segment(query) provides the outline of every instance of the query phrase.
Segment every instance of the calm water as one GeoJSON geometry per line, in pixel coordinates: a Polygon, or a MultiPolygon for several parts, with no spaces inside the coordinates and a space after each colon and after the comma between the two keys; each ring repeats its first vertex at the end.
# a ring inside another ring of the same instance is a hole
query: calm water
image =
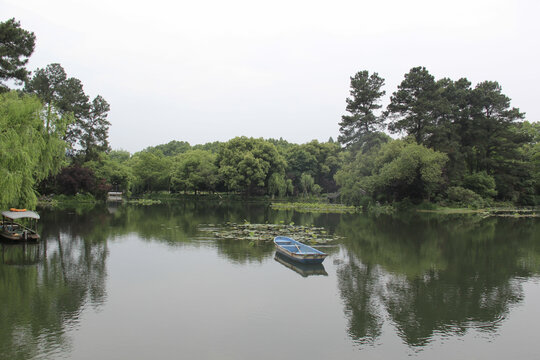
{"type": "Polygon", "coordinates": [[[180,202],[172,204],[141,207],[133,206],[55,211],[42,210],[41,232],[45,242],[32,246],[2,246],[0,269],[0,359],[155,359],[178,358],[205,359],[402,359],[528,359],[540,357],[540,219],[418,215],[373,218],[357,215],[320,215],[273,211],[261,203],[180,202]],[[323,226],[328,232],[342,237],[338,244],[321,248],[330,254],[322,267],[302,268],[275,258],[273,245],[214,239],[209,233],[200,231],[202,224],[244,223],[290,223],[323,226]]]}

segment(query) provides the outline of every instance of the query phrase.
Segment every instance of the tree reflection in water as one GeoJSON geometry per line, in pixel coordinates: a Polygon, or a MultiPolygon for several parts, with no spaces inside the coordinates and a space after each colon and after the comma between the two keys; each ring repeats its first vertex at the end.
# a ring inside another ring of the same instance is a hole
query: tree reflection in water
{"type": "MultiPolygon", "coordinates": [[[[189,243],[191,247],[207,246],[209,240],[199,238],[199,225],[248,222],[255,223],[290,223],[320,226],[343,237],[341,250],[345,255],[343,262],[327,267],[329,275],[326,280],[334,279],[332,271],[336,269],[338,287],[348,322],[348,333],[353,340],[362,346],[374,344],[382,338],[385,324],[395,327],[397,334],[411,347],[420,349],[440,334],[463,335],[473,328],[493,335],[513,305],[523,300],[522,281],[540,273],[540,223],[535,219],[493,218],[483,219],[477,216],[412,215],[407,217],[367,217],[359,215],[315,214],[271,210],[265,203],[180,201],[156,206],[97,207],[92,209],[42,212],[42,246],[24,250],[20,247],[4,248],[0,265],[0,354],[7,359],[26,359],[36,357],[55,358],[57,354],[68,354],[72,345],[67,334],[78,326],[83,309],[90,307],[99,309],[106,301],[107,262],[110,242],[136,232],[138,240],[176,247],[189,243]]],[[[262,264],[275,253],[272,243],[252,243],[227,240],[212,242],[212,246],[220,256],[235,264],[262,264]]],[[[331,257],[338,258],[333,252],[340,249],[328,248],[331,257]]]]}
{"type": "MultiPolygon", "coordinates": [[[[63,353],[71,346],[66,332],[77,325],[81,311],[87,305],[98,308],[104,303],[106,296],[105,283],[106,275],[107,241],[95,231],[96,225],[88,226],[87,221],[75,216],[62,216],[55,219],[46,219],[47,228],[42,231],[43,243],[28,246],[32,249],[30,258],[38,260],[29,262],[29,254],[22,254],[25,250],[20,244],[9,248],[3,247],[3,261],[0,265],[0,353],[6,359],[30,359],[40,354],[52,358],[57,354],[63,353]]],[[[94,221],[100,221],[98,216],[94,221]]]]}
{"type": "Polygon", "coordinates": [[[383,322],[379,303],[380,291],[380,274],[378,268],[375,266],[363,264],[355,256],[349,256],[347,263],[339,267],[337,274],[338,276],[338,285],[341,295],[344,300],[344,310],[349,320],[349,335],[356,341],[361,344],[373,344],[380,335],[383,322]]]}
{"type": "MultiPolygon", "coordinates": [[[[85,206],[74,209],[41,212],[41,236],[44,241],[35,247],[2,247],[2,259],[0,266],[0,355],[7,359],[26,359],[41,356],[54,359],[56,354],[69,354],[70,340],[66,334],[78,326],[80,314],[87,307],[99,308],[106,301],[106,263],[108,255],[108,242],[126,234],[135,233],[144,241],[154,241],[177,246],[192,240],[197,233],[198,224],[214,222],[238,222],[243,221],[264,222],[268,209],[259,203],[183,201],[154,206],[85,206]]],[[[236,244],[221,244],[218,249],[234,261],[243,262],[259,261],[262,257],[271,255],[273,247],[236,244]]]]}
{"type": "Polygon", "coordinates": [[[350,217],[342,219],[337,232],[346,237],[345,248],[349,258],[338,269],[339,287],[349,321],[349,335],[359,343],[374,343],[381,334],[384,319],[388,317],[402,339],[411,347],[421,347],[429,343],[435,334],[452,334],[463,335],[470,329],[493,333],[497,330],[512,305],[523,300],[522,280],[538,274],[540,269],[540,245],[535,236],[540,231],[538,221],[524,219],[492,218],[485,219],[475,216],[440,216],[428,215],[405,218],[391,217],[350,217]]]}

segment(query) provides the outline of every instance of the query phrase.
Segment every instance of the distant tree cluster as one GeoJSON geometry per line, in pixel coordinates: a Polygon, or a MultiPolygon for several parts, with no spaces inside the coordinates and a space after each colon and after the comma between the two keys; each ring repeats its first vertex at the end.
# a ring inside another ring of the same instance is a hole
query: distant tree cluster
{"type": "Polygon", "coordinates": [[[288,195],[309,195],[335,191],[337,187],[333,178],[339,167],[340,145],[334,142],[322,143],[315,141],[300,145],[281,140],[241,137],[237,137],[225,142],[217,142],[192,146],[186,142],[174,141],[146,149],[132,155],[124,151],[113,151],[102,156],[101,162],[90,162],[86,164],[112,184],[119,185],[126,191],[135,194],[148,192],[165,191],[182,193],[217,192],[229,192],[247,195],[266,195],[282,197],[288,195]]]}
{"type": "Polygon", "coordinates": [[[381,108],[384,80],[376,73],[371,75],[366,71],[358,72],[351,80],[351,97],[347,99],[346,111],[351,114],[342,116],[339,141],[346,147],[348,159],[335,177],[346,201],[358,204],[371,201],[397,201],[408,199],[414,202],[437,199],[466,204],[488,202],[496,200],[532,205],[539,202],[538,163],[538,148],[539,126],[522,120],[525,114],[510,105],[510,99],[502,93],[502,87],[495,81],[484,81],[472,87],[471,82],[464,78],[455,81],[448,78],[437,80],[423,67],[415,67],[409,71],[392,96],[386,110],[377,112],[381,108]],[[393,140],[385,135],[384,130],[403,135],[403,139],[393,140]]]}

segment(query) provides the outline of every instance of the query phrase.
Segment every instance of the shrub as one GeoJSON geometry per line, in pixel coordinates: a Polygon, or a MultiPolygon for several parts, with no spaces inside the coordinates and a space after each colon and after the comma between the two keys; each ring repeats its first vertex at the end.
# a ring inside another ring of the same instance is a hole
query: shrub
{"type": "Polygon", "coordinates": [[[497,191],[495,190],[496,184],[495,180],[492,176],[488,175],[486,171],[481,171],[465,176],[463,182],[464,187],[468,189],[473,191],[480,196],[485,199],[492,198],[497,195],[497,191]]]}
{"type": "Polygon", "coordinates": [[[56,176],[56,185],[58,193],[68,195],[75,195],[81,193],[87,193],[98,199],[105,199],[107,192],[111,189],[111,185],[106,183],[104,179],[100,179],[96,178],[94,171],[89,168],[76,165],[72,165],[65,168],[56,176]]]}
{"type": "Polygon", "coordinates": [[[456,186],[454,187],[449,187],[447,191],[447,195],[449,200],[457,205],[468,206],[476,208],[481,207],[485,204],[481,196],[473,191],[472,190],[463,188],[463,187],[456,186]]]}
{"type": "Polygon", "coordinates": [[[56,176],[56,181],[59,193],[69,195],[74,195],[80,192],[92,192],[96,186],[96,179],[94,173],[91,169],[75,165],[73,165],[62,169],[60,173],[56,176]]]}

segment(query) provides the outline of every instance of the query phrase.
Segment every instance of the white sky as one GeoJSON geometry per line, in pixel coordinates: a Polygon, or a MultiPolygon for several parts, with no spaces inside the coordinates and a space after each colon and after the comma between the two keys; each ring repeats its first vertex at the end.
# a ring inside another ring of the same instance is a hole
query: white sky
{"type": "Polygon", "coordinates": [[[124,149],[132,152],[174,140],[188,141],[191,145],[241,136],[284,138],[290,142],[302,143],[315,139],[325,141],[330,137],[337,138],[340,118],[345,112],[345,99],[349,94],[350,76],[361,70],[376,72],[386,80],[387,101],[410,68],[423,65],[437,78],[467,78],[474,84],[486,80],[498,81],[514,106],[525,112],[528,121],[537,121],[540,117],[537,103],[540,80],[540,1],[464,0],[445,1],[427,0],[332,1],[302,0],[257,1],[253,0],[151,1],[121,0],[0,0],[0,22],[14,17],[21,22],[21,27],[34,32],[37,38],[36,49],[27,68],[34,70],[55,62],[60,63],[69,75],[81,80],[90,96],[102,95],[111,105],[110,143],[113,149],[124,149]]]}

